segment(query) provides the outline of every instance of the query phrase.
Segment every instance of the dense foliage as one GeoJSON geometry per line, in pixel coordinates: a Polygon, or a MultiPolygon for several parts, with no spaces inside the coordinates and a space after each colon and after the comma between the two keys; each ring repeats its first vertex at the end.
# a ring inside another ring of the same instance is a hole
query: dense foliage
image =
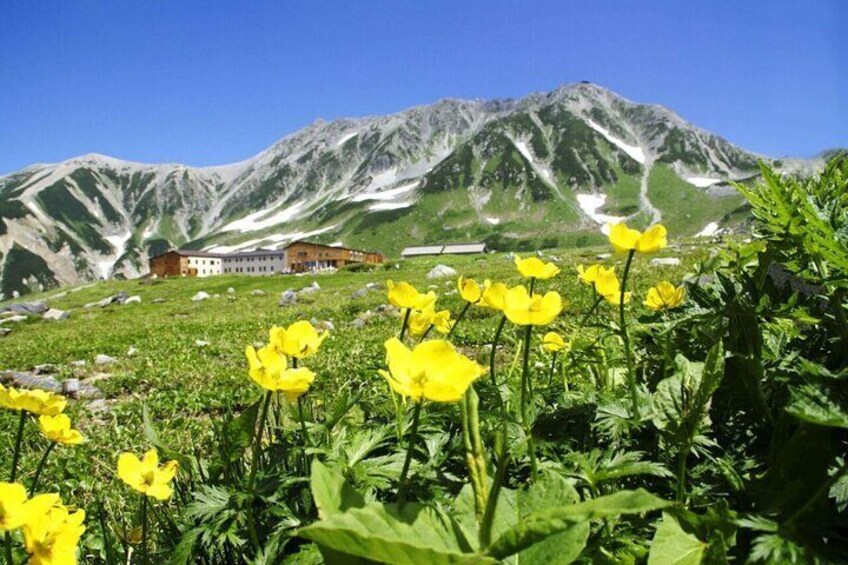
{"type": "MultiPolygon", "coordinates": [[[[153,453],[141,458],[126,453],[116,471],[138,505],[121,509],[102,500],[88,509],[86,559],[108,563],[164,560],[179,563],[700,563],[830,563],[848,561],[848,433],[848,304],[848,159],[836,158],[818,178],[780,177],[764,166],[759,184],[738,187],[749,201],[754,219],[752,239],[718,248],[684,281],[663,281],[644,292],[633,285],[632,272],[643,272],[648,255],[666,246],[665,229],[658,225],[642,233],[619,224],[609,234],[615,253],[606,265],[557,265],[536,259],[515,261],[524,284],[512,286],[460,277],[457,286],[458,310],[438,308],[443,298],[401,282],[388,282],[386,299],[397,311],[397,326],[380,336],[384,349],[365,336],[334,361],[332,376],[320,364],[326,335],[305,322],[268,329],[267,343],[248,346],[244,382],[256,387],[255,401],[213,419],[212,445],[188,449],[158,434],[146,410],[143,433],[153,453]],[[561,279],[578,278],[584,285],[580,316],[564,316],[561,279]]],[[[33,525],[9,536],[17,564],[30,550],[33,525]]],[[[23,424],[28,409],[0,395],[0,404],[18,411],[23,424]]],[[[55,528],[77,528],[66,508],[55,528]]],[[[11,466],[14,484],[18,448],[11,466]]]]}

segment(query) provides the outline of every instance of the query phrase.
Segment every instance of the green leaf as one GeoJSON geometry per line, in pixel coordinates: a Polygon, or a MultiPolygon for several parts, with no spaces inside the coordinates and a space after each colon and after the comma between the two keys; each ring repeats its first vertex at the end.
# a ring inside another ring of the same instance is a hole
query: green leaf
{"type": "Polygon", "coordinates": [[[672,506],[671,502],[659,498],[642,489],[631,491],[622,491],[579,503],[538,511],[523,517],[520,522],[495,540],[488,552],[497,559],[502,559],[529,547],[552,535],[577,527],[579,523],[588,521],[592,519],[646,512],[672,506]]]}
{"type": "Polygon", "coordinates": [[[706,550],[707,545],[694,536],[685,531],[671,514],[663,513],[663,518],[655,533],[651,546],[647,565],[699,565],[706,550]]]}
{"type": "Polygon", "coordinates": [[[311,491],[321,519],[325,519],[333,514],[345,511],[350,508],[360,508],[366,505],[364,499],[339,472],[328,467],[316,459],[313,461],[311,473],[311,491]]]}
{"type": "Polygon", "coordinates": [[[400,565],[425,563],[433,565],[452,565],[495,564],[494,560],[489,557],[472,553],[455,521],[435,508],[415,503],[407,503],[401,508],[394,504],[382,505],[371,503],[365,506],[331,514],[326,518],[299,530],[298,535],[338,552],[375,561],[400,565]]]}
{"type": "Polygon", "coordinates": [[[828,387],[830,393],[826,393],[823,387],[815,384],[806,384],[791,389],[791,403],[786,409],[789,414],[803,421],[823,426],[848,428],[848,402],[845,402],[844,394],[840,394],[836,387],[828,387]]]}

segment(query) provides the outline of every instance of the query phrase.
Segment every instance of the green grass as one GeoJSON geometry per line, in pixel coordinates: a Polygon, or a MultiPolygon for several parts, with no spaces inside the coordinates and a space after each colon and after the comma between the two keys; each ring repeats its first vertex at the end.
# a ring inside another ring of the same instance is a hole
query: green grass
{"type": "MultiPolygon", "coordinates": [[[[122,449],[139,451],[148,445],[141,431],[141,407],[147,404],[163,439],[184,450],[202,449],[211,436],[210,422],[228,410],[239,410],[260,394],[247,375],[244,346],[264,342],[271,326],[312,318],[332,321],[336,328],[309,366],[318,373],[314,394],[317,399],[330,393],[348,379],[374,389],[373,410],[384,410],[384,395],[376,369],[383,361],[382,342],[396,332],[399,320],[375,316],[363,330],[348,326],[356,315],[386,302],[384,280],[408,280],[424,290],[433,285],[439,296],[439,308],[449,308],[455,317],[462,304],[458,296],[444,294],[454,289],[455,279],[426,280],[425,275],[438,262],[452,266],[462,275],[500,280],[513,284],[520,282],[512,262],[499,253],[482,256],[423,258],[398,264],[396,268],[358,273],[343,271],[331,275],[260,277],[227,276],[154,280],[111,281],[78,288],[56,299],[57,291],[33,295],[27,299],[46,298],[52,307],[71,311],[71,319],[59,322],[30,321],[16,325],[12,334],[0,339],[0,369],[27,370],[45,362],[60,366],[60,377],[96,378],[112,410],[107,416],[89,413],[86,401],[71,401],[68,412],[90,441],[76,448],[59,448],[45,470],[45,488],[57,488],[82,505],[91,504],[95,492],[126,496],[114,475],[115,458],[122,449]],[[81,306],[119,291],[140,295],[143,303],[86,310],[81,306]],[[295,307],[281,308],[276,305],[281,291],[309,286],[317,280],[322,290],[306,297],[295,307]],[[371,281],[379,284],[381,289],[353,301],[351,294],[371,281]],[[101,368],[93,366],[93,358],[101,353],[118,358],[117,364],[101,368]],[[219,297],[196,303],[189,299],[200,290],[219,297]],[[69,366],[79,359],[89,362],[83,369],[69,366]],[[267,292],[263,297],[248,294],[256,288],[267,292]],[[233,300],[225,293],[230,286],[237,291],[233,300]],[[138,349],[137,356],[126,356],[130,346],[138,349]],[[210,342],[207,347],[196,347],[196,339],[210,342]],[[165,303],[153,304],[155,298],[165,298],[165,303]]],[[[576,264],[596,261],[596,254],[608,251],[606,247],[553,252],[564,272],[541,288],[558,289],[570,303],[559,323],[568,324],[583,313],[591,300],[588,289],[579,285],[575,275],[576,264]]],[[[457,333],[458,344],[480,350],[492,337],[498,318],[488,310],[473,308],[467,318],[475,322],[457,333]]],[[[647,257],[636,260],[632,279],[642,291],[662,277],[678,281],[685,268],[651,269],[647,257]]],[[[32,447],[22,468],[32,472],[40,443],[32,426],[26,439],[32,447]]],[[[10,413],[0,413],[0,437],[9,437],[17,419],[10,413]]],[[[687,258],[687,265],[707,251],[699,249],[687,258]]]]}

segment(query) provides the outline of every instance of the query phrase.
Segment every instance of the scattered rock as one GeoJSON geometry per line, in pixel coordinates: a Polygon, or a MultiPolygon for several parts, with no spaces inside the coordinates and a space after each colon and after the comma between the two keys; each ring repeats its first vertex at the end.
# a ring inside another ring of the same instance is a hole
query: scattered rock
{"type": "Polygon", "coordinates": [[[115,295],[109,296],[99,301],[94,302],[86,304],[83,307],[87,309],[97,308],[98,307],[103,308],[110,305],[114,303],[120,304],[124,304],[129,297],[127,293],[123,291],[115,295]]]}
{"type": "Polygon", "coordinates": [[[33,372],[37,375],[51,374],[56,372],[56,365],[47,363],[49,364],[45,364],[37,365],[33,368],[33,372]]]}
{"type": "Polygon", "coordinates": [[[86,403],[86,409],[94,415],[103,414],[107,414],[111,412],[111,410],[107,401],[101,398],[99,398],[86,403]]]}
{"type": "Polygon", "coordinates": [[[23,315],[38,315],[50,309],[45,301],[41,300],[41,301],[18,303],[9,305],[3,308],[2,311],[7,312],[12,312],[23,315]]]}
{"type": "Polygon", "coordinates": [[[664,258],[655,258],[650,260],[650,266],[679,266],[681,263],[681,259],[674,257],[668,257],[664,258]]]}
{"type": "Polygon", "coordinates": [[[121,291],[113,297],[114,302],[118,303],[118,304],[122,305],[126,302],[129,297],[128,293],[124,291],[121,291]]]}
{"type": "Polygon", "coordinates": [[[443,265],[439,264],[434,267],[430,270],[426,276],[429,279],[440,278],[450,276],[454,276],[458,273],[456,270],[450,267],[443,265]]]}
{"type": "Polygon", "coordinates": [[[143,301],[139,295],[134,295],[129,297],[125,300],[123,304],[140,303],[143,301]]]}
{"type": "Polygon", "coordinates": [[[51,392],[58,393],[62,391],[62,384],[52,376],[48,375],[44,376],[39,376],[32,373],[12,371],[4,371],[0,373],[0,381],[8,385],[19,388],[34,389],[39,389],[51,392]]]}
{"type": "Polygon", "coordinates": [[[152,300],[151,303],[156,304],[160,304],[165,302],[166,300],[163,298],[156,298],[152,300]]]}
{"type": "Polygon", "coordinates": [[[84,367],[88,364],[86,360],[77,360],[70,363],[70,366],[75,367],[84,367]]]}
{"type": "Polygon", "coordinates": [[[369,292],[369,288],[364,288],[357,290],[352,293],[351,298],[356,299],[365,297],[369,292]]]}
{"type": "Polygon", "coordinates": [[[13,331],[9,328],[0,327],[0,336],[5,336],[11,333],[13,331]]]}
{"type": "Polygon", "coordinates": [[[234,295],[236,292],[234,288],[233,287],[229,287],[226,292],[230,295],[234,295]]]}
{"type": "Polygon", "coordinates": [[[373,282],[370,282],[365,285],[365,288],[371,290],[377,289],[381,286],[377,283],[373,282]]]}
{"type": "Polygon", "coordinates": [[[27,320],[27,316],[23,315],[13,315],[0,320],[0,324],[11,323],[18,323],[27,320]]]}
{"type": "Polygon", "coordinates": [[[610,258],[612,254],[608,253],[597,254],[596,258],[600,260],[605,260],[610,258]]]}
{"type": "Polygon", "coordinates": [[[250,295],[255,296],[262,296],[266,295],[266,292],[263,290],[259,289],[255,289],[250,292],[250,295]]]}
{"type": "Polygon", "coordinates": [[[210,342],[203,340],[199,340],[199,339],[195,341],[195,346],[200,348],[209,346],[210,342]]]}
{"type": "Polygon", "coordinates": [[[127,351],[126,356],[129,357],[133,357],[138,354],[138,349],[134,346],[130,346],[127,351]]]}
{"type": "Polygon", "coordinates": [[[114,364],[118,360],[106,354],[98,354],[95,358],[94,363],[101,366],[114,364]]]}
{"type": "Polygon", "coordinates": [[[321,288],[317,281],[313,282],[310,286],[302,288],[299,292],[301,294],[309,294],[313,293],[317,291],[321,288]]]}
{"type": "Polygon", "coordinates": [[[52,321],[64,320],[69,318],[69,312],[51,308],[42,315],[42,319],[52,321]]]}
{"type": "Polygon", "coordinates": [[[281,296],[279,302],[279,306],[286,306],[293,305],[297,303],[297,293],[290,289],[281,293],[281,296]]]}
{"type": "Polygon", "coordinates": [[[203,291],[200,291],[194,295],[191,299],[191,301],[196,302],[206,300],[210,298],[209,294],[203,291]]]}
{"type": "Polygon", "coordinates": [[[350,322],[350,326],[354,328],[361,328],[365,326],[366,324],[366,320],[362,318],[357,318],[350,322]]]}

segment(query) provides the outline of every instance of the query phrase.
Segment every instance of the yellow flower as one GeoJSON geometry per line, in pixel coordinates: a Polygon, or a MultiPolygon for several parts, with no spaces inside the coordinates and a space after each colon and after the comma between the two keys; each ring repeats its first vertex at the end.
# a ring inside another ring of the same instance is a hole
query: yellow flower
{"type": "Polygon", "coordinates": [[[450,332],[452,325],[450,318],[450,312],[447,310],[436,312],[432,305],[421,311],[412,311],[408,321],[408,330],[413,337],[422,337],[432,325],[439,333],[446,334],[450,332]]]}
{"type": "Polygon", "coordinates": [[[55,505],[38,515],[33,512],[24,528],[24,536],[25,548],[30,555],[28,563],[34,565],[73,565],[77,564],[76,555],[77,544],[85,530],[83,523],[86,514],[82,509],[72,513],[63,505],[55,505]]]}
{"type": "Polygon", "coordinates": [[[125,452],[120,455],[118,460],[117,471],[119,478],[126,484],[137,491],[159,500],[168,500],[172,494],[171,482],[174,478],[178,469],[178,463],[174,461],[169,461],[160,466],[157,449],[150,449],[140,461],[134,453],[125,452]]]}
{"type": "Polygon", "coordinates": [[[577,267],[579,281],[592,286],[595,283],[599,276],[614,272],[613,268],[607,268],[598,264],[594,264],[588,267],[581,265],[577,267]]]}
{"type": "Polygon", "coordinates": [[[426,294],[422,294],[411,285],[405,282],[401,282],[396,284],[391,280],[387,280],[388,294],[388,299],[391,304],[399,308],[414,309],[422,310],[435,302],[436,298],[435,292],[431,291],[426,294]]]}
{"type": "Polygon", "coordinates": [[[519,273],[526,278],[533,278],[541,280],[549,279],[557,275],[561,270],[551,262],[546,263],[535,257],[531,257],[523,260],[517,255],[515,258],[515,264],[519,273]]]}
{"type": "Polygon", "coordinates": [[[55,415],[61,413],[65,408],[67,401],[63,396],[41,390],[20,390],[11,388],[7,389],[0,384],[0,406],[9,409],[19,411],[23,410],[38,415],[55,415]]]}
{"type": "Polygon", "coordinates": [[[484,281],[484,289],[481,300],[481,304],[485,306],[499,311],[503,311],[504,305],[504,297],[508,289],[508,287],[503,283],[493,283],[488,279],[484,281]]]}
{"type": "Polygon", "coordinates": [[[553,353],[558,352],[565,348],[566,344],[563,338],[557,332],[549,332],[543,336],[542,345],[543,350],[553,353]]]}
{"type": "Polygon", "coordinates": [[[459,293],[464,300],[471,303],[476,303],[480,301],[483,293],[483,288],[473,279],[467,279],[460,277],[458,281],[458,289],[459,293]]]}
{"type": "Polygon", "coordinates": [[[455,402],[462,398],[468,387],[474,381],[486,372],[480,365],[456,351],[449,342],[442,340],[432,340],[420,343],[412,351],[396,338],[391,338],[385,342],[387,353],[388,371],[381,370],[380,374],[387,380],[394,391],[417,402],[423,398],[439,402],[455,402]]]}
{"type": "Polygon", "coordinates": [[[620,253],[634,250],[641,253],[652,253],[663,249],[667,244],[667,232],[665,227],[661,224],[655,224],[643,233],[631,228],[628,228],[625,223],[619,223],[610,227],[609,240],[616,251],[620,253]]]}
{"type": "Polygon", "coordinates": [[[27,492],[25,487],[19,483],[0,482],[0,531],[11,531],[19,528],[24,524],[26,515],[26,509],[25,504],[27,500],[27,492]]]}
{"type": "Polygon", "coordinates": [[[249,362],[249,374],[252,380],[264,389],[270,391],[282,391],[291,403],[308,391],[309,387],[314,380],[315,374],[307,368],[303,367],[292,369],[287,368],[287,359],[273,347],[269,345],[261,348],[257,351],[253,346],[246,347],[246,355],[249,362]]]}
{"type": "Polygon", "coordinates": [[[69,445],[77,445],[83,442],[85,439],[79,431],[71,428],[70,418],[64,414],[59,414],[54,416],[43,415],[39,417],[39,426],[42,433],[46,438],[53,442],[69,445]]]}
{"type": "MultiPolygon", "coordinates": [[[[596,291],[609,303],[613,305],[619,305],[621,302],[621,288],[619,280],[613,270],[611,269],[598,274],[594,283],[596,291]]],[[[627,304],[630,300],[631,296],[631,292],[624,292],[624,303],[627,304]]]]}
{"type": "Polygon", "coordinates": [[[683,286],[676,287],[667,281],[663,281],[648,290],[644,305],[655,311],[679,307],[683,303],[685,296],[685,290],[683,286]]]}
{"type": "Polygon", "coordinates": [[[275,326],[270,329],[270,342],[277,351],[286,356],[301,359],[312,355],[317,352],[321,344],[328,335],[326,331],[319,334],[309,321],[298,321],[285,328],[275,326]]]}
{"type": "Polygon", "coordinates": [[[562,299],[558,293],[551,291],[542,296],[534,293],[531,298],[525,286],[519,285],[507,291],[504,298],[504,312],[507,318],[512,322],[519,325],[545,325],[553,321],[560,313],[563,307],[562,299]]]}

